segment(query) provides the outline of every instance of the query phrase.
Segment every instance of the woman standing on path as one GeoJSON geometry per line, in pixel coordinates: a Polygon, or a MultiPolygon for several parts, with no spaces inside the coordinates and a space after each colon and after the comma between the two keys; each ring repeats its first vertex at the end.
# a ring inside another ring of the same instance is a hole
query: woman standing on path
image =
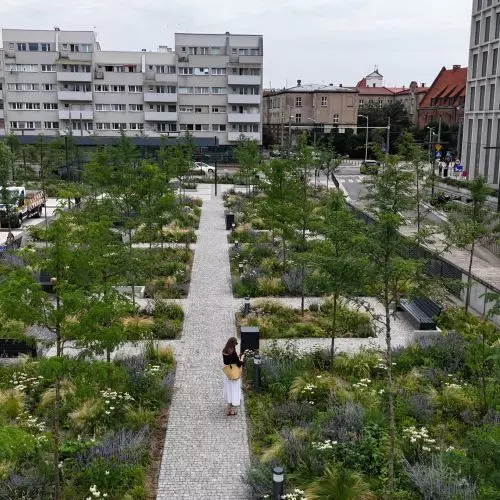
{"type": "Polygon", "coordinates": [[[231,364],[233,370],[237,370],[240,374],[240,376],[235,380],[231,380],[224,372],[224,387],[223,394],[228,406],[226,414],[229,416],[238,414],[234,407],[240,406],[241,398],[241,366],[243,365],[244,359],[244,354],[238,356],[236,349],[238,342],[235,337],[231,337],[227,342],[225,347],[222,352],[224,365],[229,367],[231,364]]]}

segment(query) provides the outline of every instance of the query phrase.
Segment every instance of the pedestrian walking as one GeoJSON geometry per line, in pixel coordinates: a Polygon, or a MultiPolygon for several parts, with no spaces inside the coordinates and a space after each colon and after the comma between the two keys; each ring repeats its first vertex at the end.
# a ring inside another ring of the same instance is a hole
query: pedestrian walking
{"type": "Polygon", "coordinates": [[[224,370],[224,382],[223,395],[228,405],[226,413],[228,417],[237,414],[236,408],[240,406],[241,402],[241,374],[245,356],[244,354],[238,355],[236,348],[238,342],[235,337],[231,337],[227,342],[222,352],[223,356],[224,370]]]}

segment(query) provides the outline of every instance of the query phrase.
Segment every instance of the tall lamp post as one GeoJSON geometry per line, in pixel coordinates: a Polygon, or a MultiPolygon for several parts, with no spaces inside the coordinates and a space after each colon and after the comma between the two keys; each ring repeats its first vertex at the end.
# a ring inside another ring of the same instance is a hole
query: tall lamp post
{"type": "Polygon", "coordinates": [[[315,188],[317,187],[317,183],[318,171],[316,160],[316,120],[313,118],[307,118],[308,121],[312,121],[313,123],[313,138],[314,158],[315,168],[314,172],[315,180],[315,188]]]}
{"type": "Polygon", "coordinates": [[[367,115],[363,115],[359,114],[358,117],[367,119],[366,120],[366,129],[365,148],[365,162],[367,161],[368,157],[368,147],[369,127],[369,118],[367,115]]]}
{"type": "Polygon", "coordinates": [[[434,195],[435,183],[435,163],[434,159],[432,155],[432,143],[433,139],[434,131],[433,127],[427,127],[429,130],[429,137],[428,152],[429,160],[431,168],[432,183],[431,186],[431,197],[435,196],[434,195]]]}

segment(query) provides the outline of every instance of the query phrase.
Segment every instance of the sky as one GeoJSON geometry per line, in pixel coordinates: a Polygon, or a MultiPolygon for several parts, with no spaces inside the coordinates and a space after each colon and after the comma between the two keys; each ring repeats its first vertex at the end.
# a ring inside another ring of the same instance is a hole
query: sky
{"type": "Polygon", "coordinates": [[[298,78],[306,83],[354,85],[377,66],[386,86],[406,86],[413,80],[431,85],[442,66],[450,67],[455,64],[467,66],[472,0],[302,0],[273,1],[269,0],[133,0],[0,0],[0,28],[51,29],[57,25],[62,30],[95,30],[102,50],[156,50],[159,45],[174,46],[174,32],[248,33],[264,35],[264,87],[278,88],[295,85],[298,78]]]}

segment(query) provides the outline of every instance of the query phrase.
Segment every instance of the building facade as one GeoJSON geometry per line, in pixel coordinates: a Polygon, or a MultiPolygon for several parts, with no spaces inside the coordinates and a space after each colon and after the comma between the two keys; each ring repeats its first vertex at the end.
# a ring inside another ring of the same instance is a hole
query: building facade
{"type": "Polygon", "coordinates": [[[341,86],[308,84],[304,86],[298,79],[297,86],[280,90],[265,91],[263,99],[263,125],[267,141],[271,144],[282,144],[290,134],[305,129],[321,128],[324,132],[328,132],[333,128],[356,128],[358,109],[357,90],[341,86]]]}
{"type": "Polygon", "coordinates": [[[428,90],[424,82],[419,85],[416,81],[412,81],[408,87],[387,87],[383,85],[383,77],[376,68],[373,72],[369,74],[359,81],[356,87],[358,91],[358,98],[360,107],[367,104],[377,104],[381,106],[389,105],[397,102],[401,103],[407,112],[412,123],[416,124],[418,119],[418,111],[421,103],[428,90]]]}
{"type": "Polygon", "coordinates": [[[441,120],[441,122],[451,126],[460,126],[463,122],[464,107],[466,91],[467,73],[467,68],[463,68],[459,65],[455,65],[450,69],[442,68],[437,77],[432,84],[420,105],[418,116],[418,123],[420,128],[426,127],[429,123],[441,120]]]}
{"type": "Polygon", "coordinates": [[[492,185],[499,186],[500,150],[500,103],[500,93],[498,89],[500,85],[499,53],[500,47],[500,4],[491,0],[473,0],[470,46],[462,146],[462,161],[470,179],[482,175],[492,185]]]}
{"type": "Polygon", "coordinates": [[[158,137],[165,135],[172,137],[188,132],[196,138],[211,138],[220,145],[234,145],[241,135],[262,142],[261,114],[263,53],[263,37],[258,35],[208,34],[175,33],[175,50],[164,45],[155,52],[143,50],[138,52],[102,51],[94,33],[56,30],[2,30],[3,50],[0,54],[0,133],[57,135],[70,133],[85,136],[119,136],[122,132],[129,136],[158,137]]]}

